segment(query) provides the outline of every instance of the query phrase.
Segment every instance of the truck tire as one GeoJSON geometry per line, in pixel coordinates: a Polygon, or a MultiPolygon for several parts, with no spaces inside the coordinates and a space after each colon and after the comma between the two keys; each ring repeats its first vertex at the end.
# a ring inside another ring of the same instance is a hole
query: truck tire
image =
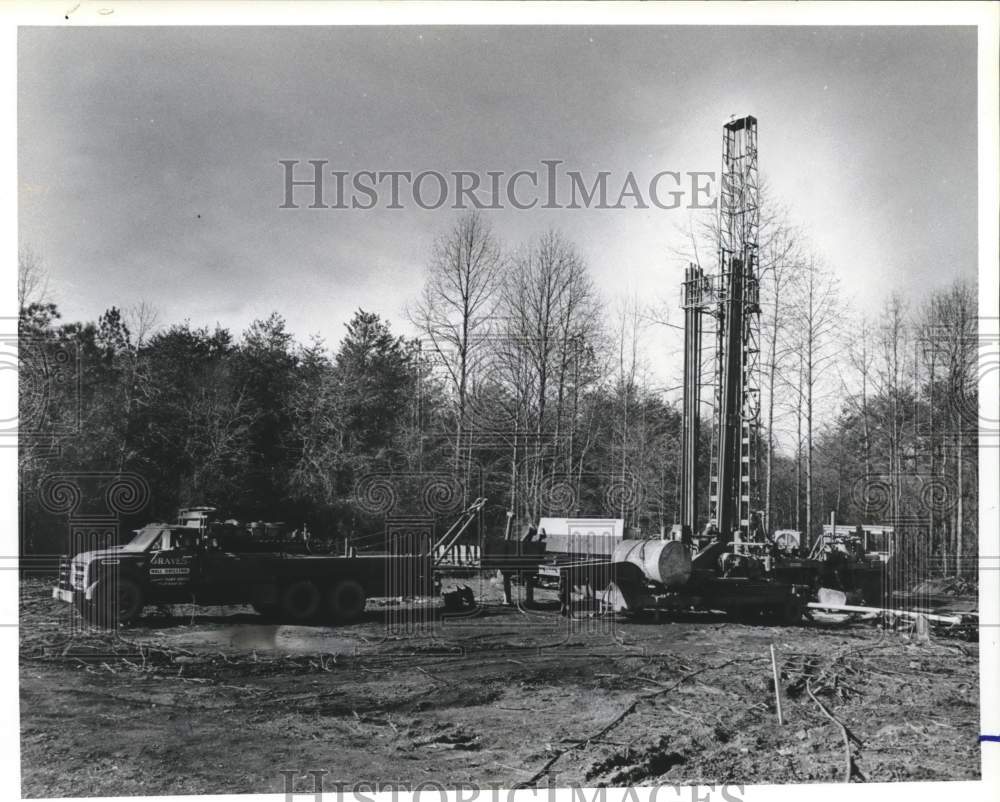
{"type": "Polygon", "coordinates": [[[144,606],[144,598],[142,589],[136,581],[126,577],[120,577],[115,580],[99,580],[91,590],[91,600],[81,600],[78,606],[79,611],[86,622],[92,625],[104,628],[109,628],[130,624],[140,616],[144,606]]]}
{"type": "Polygon", "coordinates": [[[313,619],[319,611],[321,602],[321,594],[315,583],[306,579],[302,579],[293,582],[286,586],[281,597],[281,612],[290,622],[301,623],[313,619]]]}
{"type": "Polygon", "coordinates": [[[339,581],[330,588],[327,594],[326,606],[329,614],[334,620],[340,623],[349,623],[357,620],[364,611],[366,603],[366,591],[360,583],[352,579],[345,579],[339,581]]]}

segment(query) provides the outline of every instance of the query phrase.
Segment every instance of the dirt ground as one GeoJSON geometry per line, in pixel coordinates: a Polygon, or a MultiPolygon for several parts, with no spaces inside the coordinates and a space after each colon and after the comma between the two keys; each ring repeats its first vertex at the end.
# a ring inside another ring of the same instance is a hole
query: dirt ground
{"type": "Polygon", "coordinates": [[[843,732],[824,710],[848,729],[852,781],[977,779],[980,775],[978,649],[976,643],[886,631],[870,623],[830,619],[792,627],[737,624],[710,613],[671,618],[560,617],[551,593],[541,592],[537,611],[503,607],[494,581],[470,581],[482,603],[476,617],[443,617],[439,601],[420,604],[373,600],[363,622],[338,629],[265,625],[248,607],[148,609],[145,619],[115,636],[73,630],[69,607],[49,599],[51,582],[23,580],[21,612],[21,706],[22,792],[25,797],[284,792],[284,771],[296,773],[296,791],[312,790],[311,770],[326,771],[327,791],[336,782],[526,784],[587,786],[671,783],[736,784],[844,781],[848,768],[843,732]],[[773,643],[779,659],[784,725],[777,723],[769,650],[773,643]]]}

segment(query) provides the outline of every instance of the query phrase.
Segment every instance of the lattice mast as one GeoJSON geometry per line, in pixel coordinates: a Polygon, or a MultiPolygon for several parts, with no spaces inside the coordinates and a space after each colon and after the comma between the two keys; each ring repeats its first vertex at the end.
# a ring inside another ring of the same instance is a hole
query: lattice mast
{"type": "Polygon", "coordinates": [[[751,512],[760,506],[758,487],[760,396],[760,317],[758,268],[759,232],[759,201],[757,127],[756,117],[748,116],[724,124],[719,214],[719,273],[717,277],[716,350],[715,403],[710,472],[709,515],[724,535],[739,527],[744,533],[748,531],[751,512]]]}

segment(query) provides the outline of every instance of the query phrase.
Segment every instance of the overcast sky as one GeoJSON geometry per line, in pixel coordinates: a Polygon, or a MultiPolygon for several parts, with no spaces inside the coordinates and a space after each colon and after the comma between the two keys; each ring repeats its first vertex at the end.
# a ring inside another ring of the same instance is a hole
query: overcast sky
{"type": "MultiPolygon", "coordinates": [[[[161,322],[221,323],[239,333],[254,319],[277,309],[301,340],[318,333],[335,346],[354,308],[381,312],[404,332],[403,306],[417,294],[432,241],[459,213],[452,210],[284,210],[281,159],[326,159],[340,170],[538,170],[541,159],[562,159],[566,169],[650,176],[659,171],[718,171],[722,124],[733,114],[758,117],[761,171],[860,308],[874,310],[894,287],[918,299],[927,289],[976,272],[976,29],[467,27],[463,28],[193,28],[23,29],[19,36],[19,236],[44,258],[64,320],[93,319],[104,309],[148,300],[159,309],[161,322]]],[[[676,302],[682,262],[671,254],[687,211],[649,209],[485,211],[502,241],[512,246],[555,226],[579,247],[610,307],[619,292],[676,302]]],[[[677,343],[660,328],[645,343],[657,364],[677,343]]]]}

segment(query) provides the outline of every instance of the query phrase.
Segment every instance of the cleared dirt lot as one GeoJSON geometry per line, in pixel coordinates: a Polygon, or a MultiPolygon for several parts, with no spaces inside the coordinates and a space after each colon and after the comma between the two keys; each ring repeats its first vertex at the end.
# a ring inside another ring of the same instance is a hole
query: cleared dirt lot
{"type": "MultiPolygon", "coordinates": [[[[118,637],[71,631],[68,607],[49,599],[49,582],[26,580],[22,584],[21,627],[22,794],[29,797],[203,793],[276,792],[286,791],[282,771],[326,770],[328,781],[471,782],[509,786],[516,783],[605,785],[670,783],[745,784],[844,780],[846,762],[842,731],[822,712],[805,687],[850,731],[854,781],[975,779],[980,776],[978,650],[976,643],[933,638],[928,642],[866,624],[828,621],[790,628],[736,624],[709,613],[670,620],[560,617],[546,592],[536,612],[501,607],[498,588],[489,581],[472,585],[483,603],[477,616],[458,620],[442,616],[439,604],[372,602],[364,622],[340,629],[265,625],[247,608],[175,608],[153,612],[118,637]],[[769,645],[777,647],[786,724],[776,725],[769,645]],[[427,623],[420,631],[405,631],[414,620],[427,623]]],[[[305,776],[297,789],[312,788],[305,776]]]]}

